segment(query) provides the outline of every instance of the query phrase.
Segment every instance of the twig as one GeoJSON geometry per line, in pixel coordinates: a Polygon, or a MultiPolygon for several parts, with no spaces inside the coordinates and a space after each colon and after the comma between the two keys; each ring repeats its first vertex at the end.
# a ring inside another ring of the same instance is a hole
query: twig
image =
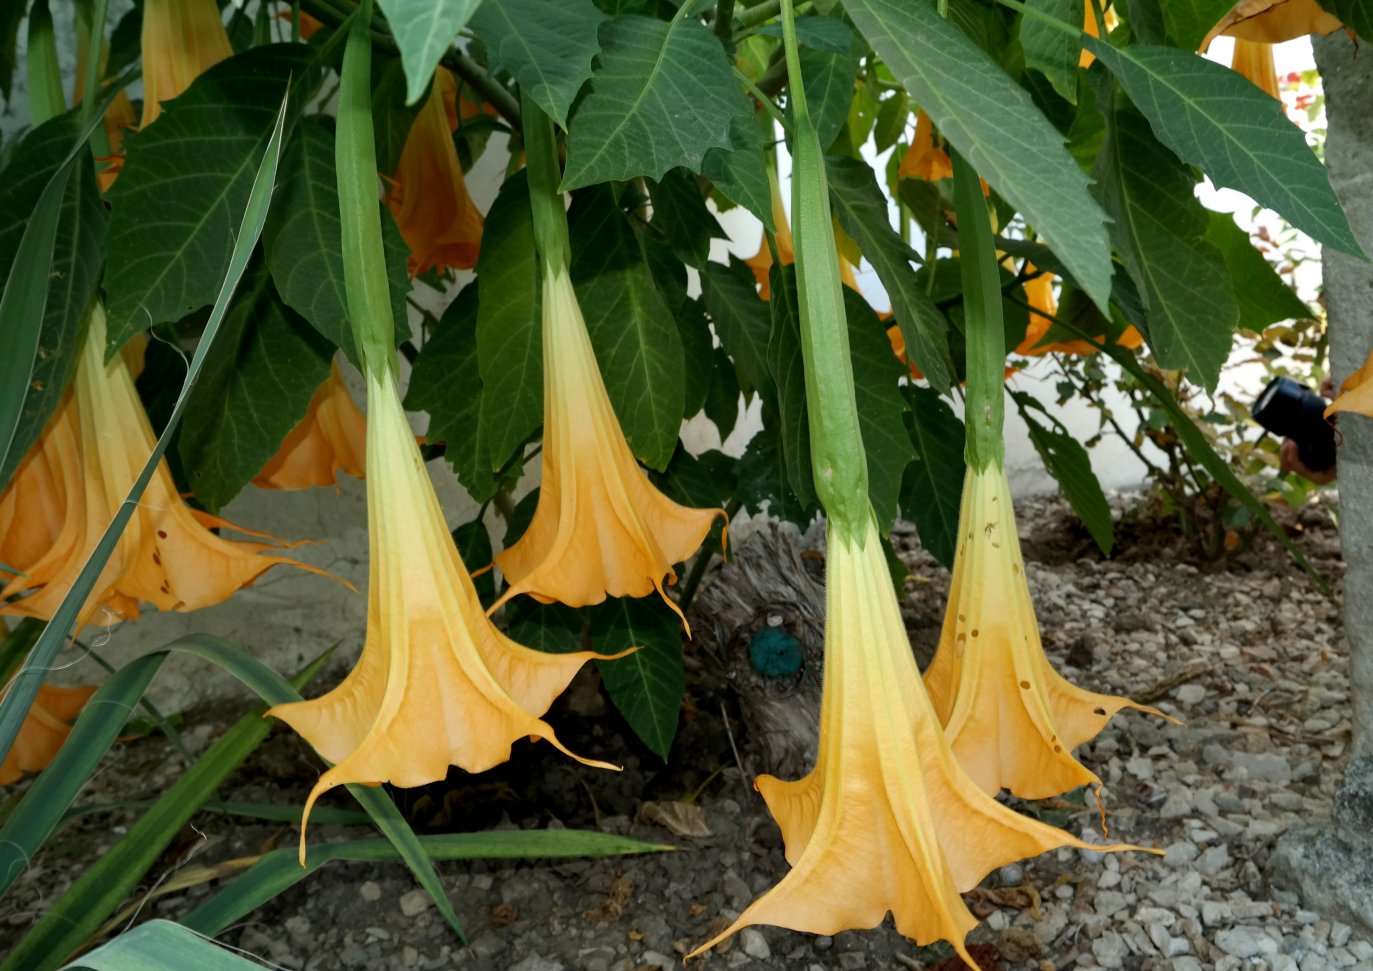
{"type": "Polygon", "coordinates": [[[745,794],[745,804],[751,802],[753,795],[747,781],[749,773],[744,766],[734,737],[724,701],[720,701],[720,709],[726,732],[737,766],[741,773],[741,781],[745,794]]]}

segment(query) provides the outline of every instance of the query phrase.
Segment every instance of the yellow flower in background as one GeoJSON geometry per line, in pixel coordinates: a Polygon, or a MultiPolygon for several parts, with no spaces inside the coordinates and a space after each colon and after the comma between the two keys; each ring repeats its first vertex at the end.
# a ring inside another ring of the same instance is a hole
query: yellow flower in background
{"type": "Polygon", "coordinates": [[[449,69],[438,67],[427,101],[415,118],[405,144],[386,201],[412,254],[408,265],[412,276],[443,268],[470,269],[477,263],[484,218],[468,195],[452,135],[458,126],[457,83],[449,69]]]}
{"type": "Polygon", "coordinates": [[[306,821],[317,798],[335,786],[352,783],[412,787],[443,780],[451,764],[474,774],[508,760],[513,742],[526,737],[542,738],[586,765],[614,767],[572,755],[541,716],[593,652],[550,654],[526,648],[505,637],[486,616],[450,534],[390,372],[368,378],[369,421],[367,454],[368,512],[371,555],[366,643],[355,668],[337,688],[317,699],[275,706],[267,713],[284,720],[332,764],[312,789],[304,810],[306,821]]]}
{"type": "Polygon", "coordinates": [[[292,490],[336,484],[338,471],[362,479],[365,474],[366,419],[353,401],[335,359],[329,376],[312,397],[306,415],[286,437],[277,452],[252,481],[259,487],[292,490]]]}
{"type": "MultiPolygon", "coordinates": [[[[98,169],[97,178],[99,189],[103,193],[110,188],[122,167],[123,157],[122,145],[125,133],[138,125],[138,119],[126,90],[122,89],[115,95],[101,122],[108,142],[109,154],[96,160],[103,163],[98,169]]],[[[79,106],[84,95],[89,37],[83,18],[77,17],[77,55],[72,100],[73,106],[79,106]]],[[[100,64],[103,73],[107,60],[108,42],[103,43],[100,64]]]]}
{"type": "Polygon", "coordinates": [[[70,723],[74,721],[98,686],[60,687],[44,683],[39,688],[12,747],[0,763],[0,785],[8,785],[20,779],[23,774],[39,772],[47,767],[55,757],[70,734],[70,723]]]}
{"type": "Polygon", "coordinates": [[[509,585],[495,607],[524,592],[543,602],[558,601],[574,607],[600,603],[607,597],[643,597],[656,590],[673,610],[682,615],[663,587],[677,580],[672,566],[695,554],[723,509],[692,509],[670,500],[655,487],[637,463],[610,402],[567,269],[560,267],[546,271],[543,284],[544,427],[541,486],[533,520],[520,540],[494,557],[509,585]]]}
{"type": "Polygon", "coordinates": [[[916,127],[911,144],[903,156],[898,168],[898,179],[918,179],[926,181],[938,181],[951,178],[953,174],[952,163],[947,151],[935,144],[931,119],[923,110],[918,110],[916,127]]]}
{"type": "MultiPolygon", "coordinates": [[[[1324,412],[1326,419],[1337,413],[1351,412],[1373,417],[1373,351],[1363,365],[1342,382],[1338,394],[1324,412]]],[[[0,555],[0,562],[3,562],[3,555],[0,555]]],[[[4,547],[0,547],[1,554],[4,547]]]]}
{"type": "MultiPolygon", "coordinates": [[[[1043,346],[1038,346],[1050,329],[1059,309],[1053,288],[1055,276],[1046,272],[1025,281],[1023,288],[1026,301],[1032,309],[1025,337],[1014,352],[1026,356],[1040,356],[1052,352],[1083,355],[1095,354],[1099,349],[1087,340],[1071,340],[1054,342],[1043,346]]],[[[1128,326],[1115,341],[1117,345],[1133,351],[1143,344],[1143,337],[1134,326],[1128,326]]],[[[1026,273],[1032,273],[1036,270],[1032,263],[1026,263],[1026,273]]],[[[1104,335],[1097,335],[1096,340],[1104,340],[1104,335]]]]}
{"type": "MultiPolygon", "coordinates": [[[[774,167],[770,164],[768,170],[770,187],[773,223],[776,228],[775,242],[782,265],[791,265],[794,261],[794,248],[792,235],[780,191],[779,182],[774,167]]],[[[773,264],[772,252],[768,244],[766,229],[764,229],[757,254],[745,261],[752,271],[758,283],[760,299],[770,300],[770,271],[773,264]]]]}
{"type": "Polygon", "coordinates": [[[144,95],[141,127],[147,127],[159,117],[163,103],[181,95],[201,73],[231,56],[233,52],[216,3],[212,0],[144,0],[141,42],[144,95]]]}
{"type": "MultiPolygon", "coordinates": [[[[130,366],[124,352],[105,364],[106,319],[102,305],[95,302],[69,391],[41,437],[21,464],[0,503],[0,525],[8,525],[0,546],[28,576],[12,578],[0,592],[0,613],[50,620],[131,488],[156,441],[136,391],[130,366]],[[39,536],[50,537],[35,559],[39,536]]],[[[217,527],[249,532],[218,517],[188,507],[181,499],[165,460],[159,466],[79,616],[80,622],[108,623],[137,618],[143,601],[163,610],[188,611],[219,603],[276,564],[288,564],[328,576],[320,569],[266,551],[278,548],[271,542],[232,542],[209,531],[217,527]]]]}
{"type": "MultiPolygon", "coordinates": [[[[1096,17],[1094,0],[1085,0],[1083,31],[1094,38],[1100,38],[1101,34],[1096,17]]],[[[1119,21],[1112,5],[1108,3],[1105,7],[1104,17],[1107,34],[1114,30],[1119,21]]],[[[1095,60],[1095,55],[1083,47],[1079,57],[1079,68],[1085,69],[1091,67],[1095,60]]]]}
{"type": "Polygon", "coordinates": [[[1239,0],[1231,10],[1213,27],[1199,47],[1204,52],[1217,36],[1224,35],[1257,43],[1274,44],[1315,33],[1325,36],[1344,26],[1339,19],[1324,10],[1316,0],[1239,0]]]}
{"type": "Polygon", "coordinates": [[[1232,69],[1249,80],[1276,100],[1282,96],[1275,66],[1272,44],[1255,42],[1237,38],[1234,43],[1231,64],[1232,69]]]}
{"type": "Polygon", "coordinates": [[[761,775],[755,783],[781,829],[791,872],[742,913],[735,923],[687,957],[697,956],[747,925],[768,924],[824,935],[878,926],[891,911],[898,932],[922,945],[946,939],[971,967],[977,966],[964,947],[964,937],[977,922],[959,897],[997,867],[1059,847],[1083,845],[1067,833],[1019,815],[987,796],[963,773],[937,721],[921,683],[876,527],[870,518],[865,534],[848,539],[832,528],[828,538],[825,653],[818,759],[814,771],[795,783],[761,775]]]}
{"type": "Polygon", "coordinates": [[[1162,716],[1158,710],[1138,705],[1125,698],[1085,691],[1070,684],[1054,670],[1043,650],[1021,556],[1006,470],[993,461],[981,472],[968,468],[959,521],[959,540],[945,619],[936,656],[925,674],[925,684],[939,720],[963,769],[984,792],[994,796],[1002,787],[1027,800],[1049,798],[1084,784],[1099,784],[1099,778],[1074,758],[1071,750],[1095,737],[1119,709],[1130,708],[1162,716]]]}

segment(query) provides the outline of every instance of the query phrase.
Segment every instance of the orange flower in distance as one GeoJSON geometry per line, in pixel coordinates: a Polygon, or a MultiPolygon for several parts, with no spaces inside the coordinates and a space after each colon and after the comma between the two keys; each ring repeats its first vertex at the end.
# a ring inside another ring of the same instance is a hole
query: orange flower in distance
{"type": "MultiPolygon", "coordinates": [[[[1083,31],[1093,38],[1100,38],[1101,34],[1096,18],[1094,0],[1085,0],[1083,31]]],[[[1104,12],[1105,26],[1108,33],[1112,31],[1119,22],[1112,5],[1107,4],[1104,12]]],[[[1095,60],[1095,55],[1084,47],[1080,53],[1079,62],[1079,68],[1085,69],[1091,67],[1095,60]]]]}
{"type": "Polygon", "coordinates": [[[1324,36],[1344,26],[1339,19],[1324,10],[1316,0],[1240,0],[1210,31],[1199,47],[1204,52],[1216,36],[1224,35],[1257,43],[1274,44],[1315,33],[1324,36]]]}
{"type": "Polygon", "coordinates": [[[321,698],[275,706],[268,713],[288,723],[334,766],[324,773],[311,792],[304,810],[305,821],[318,797],[335,786],[352,783],[414,787],[444,779],[450,764],[475,773],[508,760],[514,740],[539,737],[587,765],[615,767],[571,755],[541,716],[593,652],[550,654],[526,648],[505,637],[486,616],[452,539],[390,373],[368,376],[369,421],[367,455],[368,509],[371,556],[366,644],[355,668],[339,686],[321,698]]]}
{"type": "Polygon", "coordinates": [[[469,269],[476,265],[484,218],[468,195],[452,135],[457,126],[457,83],[449,69],[438,67],[428,98],[412,124],[386,201],[412,254],[408,264],[412,276],[437,268],[469,269]]]}
{"type": "MultiPolygon", "coordinates": [[[[782,265],[791,265],[794,261],[794,249],[793,240],[782,198],[776,173],[769,167],[773,223],[776,228],[775,242],[782,265]]],[[[752,271],[758,283],[760,299],[770,300],[770,270],[773,264],[772,253],[764,230],[757,254],[745,261],[752,271]]]]}
{"type": "Polygon", "coordinates": [[[749,906],[731,926],[687,956],[696,956],[748,925],[769,924],[822,935],[878,926],[891,911],[898,932],[922,945],[945,939],[971,967],[977,967],[963,943],[976,921],[959,897],[997,867],[1059,847],[1083,845],[1066,833],[1016,813],[990,798],[963,772],[940,727],[920,679],[874,521],[870,518],[864,534],[848,537],[831,528],[827,539],[826,625],[819,750],[815,768],[798,782],[785,782],[764,774],[755,783],[782,831],[791,871],[773,888],[749,906]]]}
{"type": "Polygon", "coordinates": [[[145,0],[141,35],[144,95],[141,128],[150,125],[160,116],[162,104],[182,94],[201,73],[231,56],[233,52],[215,0],[145,0]]]}
{"type": "Polygon", "coordinates": [[[953,174],[952,163],[947,151],[935,144],[931,119],[923,110],[918,110],[916,128],[910,147],[903,156],[898,168],[898,179],[918,179],[926,181],[938,181],[951,178],[953,174]]]}
{"type": "MultiPolygon", "coordinates": [[[[1061,341],[1039,346],[1040,342],[1049,331],[1058,308],[1053,289],[1054,275],[1047,273],[1042,273],[1023,284],[1026,302],[1031,306],[1030,320],[1025,337],[1016,349],[1016,353],[1026,356],[1040,356],[1052,352],[1071,354],[1090,355],[1096,353],[1098,348],[1087,340],[1061,341]]],[[[1117,345],[1130,350],[1138,349],[1143,343],[1143,337],[1134,326],[1128,326],[1116,341],[1117,345]]],[[[1034,265],[1026,263],[1026,273],[1034,272],[1034,265]]],[[[1098,335],[1096,340],[1104,340],[1104,335],[1098,335]]]]}
{"type": "MultiPolygon", "coordinates": [[[[1337,396],[1325,410],[1324,414],[1327,419],[1336,413],[1351,412],[1373,417],[1373,351],[1363,365],[1342,382],[1337,396]]],[[[3,547],[0,547],[0,562],[4,562],[3,547]]]]}
{"type": "MultiPolygon", "coordinates": [[[[94,303],[68,395],[24,461],[0,503],[0,524],[10,523],[0,549],[18,551],[14,565],[29,576],[12,578],[0,592],[0,613],[50,620],[134,483],[156,440],[136,391],[124,353],[105,364],[106,321],[102,305],[94,303]],[[30,556],[39,535],[51,537],[36,560],[30,556]],[[58,496],[63,504],[60,518],[52,513],[58,496]],[[47,502],[32,498],[47,491],[47,502]]],[[[231,542],[209,531],[213,528],[243,529],[218,517],[187,507],[180,497],[166,463],[161,462],[79,616],[83,625],[101,608],[100,623],[137,618],[143,601],[163,610],[188,611],[219,603],[276,564],[290,564],[325,576],[324,571],[279,555],[261,555],[275,546],[267,542],[231,542]]]]}
{"type": "Polygon", "coordinates": [[[305,416],[285,438],[277,452],[252,481],[259,487],[292,490],[336,484],[338,471],[362,479],[365,474],[366,420],[352,399],[335,359],[330,375],[314,394],[305,416]]]}
{"type": "Polygon", "coordinates": [[[1089,692],[1071,685],[1054,670],[1043,650],[1022,561],[1005,469],[993,462],[980,472],[970,467],[965,480],[959,526],[959,541],[945,619],[936,655],[925,675],[925,685],[951,745],[965,771],[984,792],[994,796],[1002,787],[1027,800],[1048,798],[1085,784],[1101,784],[1098,777],[1074,758],[1071,750],[1096,736],[1115,713],[1125,707],[1161,715],[1156,709],[1137,705],[1126,698],[1089,692]]]}
{"type": "Polygon", "coordinates": [[[510,586],[492,609],[523,592],[543,602],[559,601],[573,607],[600,603],[607,597],[643,597],[656,590],[680,617],[681,612],[664,591],[664,582],[676,582],[673,565],[689,558],[701,545],[722,509],[692,509],[668,499],[651,483],[635,459],[610,402],[566,268],[546,268],[543,285],[544,431],[541,487],[533,520],[520,540],[494,557],[510,586]]]}
{"type": "Polygon", "coordinates": [[[1246,78],[1275,99],[1282,97],[1275,66],[1272,45],[1260,42],[1255,42],[1237,38],[1234,43],[1231,65],[1232,69],[1246,78]]]}
{"type": "Polygon", "coordinates": [[[39,772],[49,765],[70,734],[70,726],[98,686],[60,687],[44,683],[39,688],[31,707],[10,750],[0,762],[0,785],[8,785],[20,779],[23,774],[39,772]]]}

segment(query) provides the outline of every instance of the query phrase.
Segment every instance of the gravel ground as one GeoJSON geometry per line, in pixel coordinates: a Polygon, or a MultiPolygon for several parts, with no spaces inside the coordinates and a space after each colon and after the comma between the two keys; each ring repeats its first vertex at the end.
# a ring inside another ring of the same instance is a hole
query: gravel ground
{"type": "MultiPolygon", "coordinates": [[[[1373,942],[1300,907],[1264,879],[1267,856],[1283,830],[1327,815],[1350,738],[1347,698],[1348,667],[1337,605],[1323,598],[1274,544],[1263,542],[1215,567],[1189,563],[1165,530],[1131,530],[1115,560],[1101,560],[1056,500],[1034,500],[1020,509],[1021,521],[1041,524],[1025,543],[1026,568],[1050,655],[1070,680],[1151,702],[1188,723],[1182,727],[1124,712],[1079,757],[1104,778],[1113,838],[1167,849],[1164,857],[1058,852],[996,872],[966,899],[984,921],[969,938],[985,969],[1274,969],[1373,968],[1373,942]]],[[[679,846],[681,853],[557,863],[439,863],[438,869],[470,937],[464,948],[400,865],[338,863],[275,899],[221,939],[283,969],[467,968],[518,971],[623,971],[678,967],[684,954],[785,873],[780,835],[734,762],[734,744],[748,761],[750,744],[719,713],[729,690],[699,677],[684,712],[682,734],[667,765],[629,740],[587,677],[556,708],[557,725],[574,748],[625,763],[620,775],[585,771],[525,746],[508,769],[403,794],[402,805],[423,828],[592,827],[679,846]],[[680,836],[666,829],[643,803],[678,800],[697,791],[707,836],[680,836]]],[[[947,947],[917,948],[888,926],[820,938],[772,928],[747,929],[699,964],[700,969],[957,969],[947,947]]],[[[0,908],[1,954],[88,861],[112,843],[133,817],[109,812],[78,819],[38,856],[0,908]]],[[[158,868],[174,877],[293,841],[295,828],[202,813],[176,841],[158,868]]],[[[225,788],[224,799],[299,804],[319,766],[291,735],[279,730],[225,788]]],[[[181,770],[164,740],[154,736],[116,746],[82,802],[152,796],[181,770]]],[[[949,579],[907,533],[896,542],[911,571],[904,605],[917,653],[929,657],[949,579]]],[[[1312,507],[1288,524],[1317,568],[1337,580],[1341,571],[1329,507],[1312,507]]],[[[1024,807],[1091,840],[1100,824],[1078,796],[1024,807]]],[[[243,711],[241,701],[187,714],[186,739],[197,751],[243,711]]],[[[146,901],[139,915],[177,918],[223,885],[209,881],[146,901]]],[[[364,830],[314,825],[314,841],[364,835],[364,830]]]]}

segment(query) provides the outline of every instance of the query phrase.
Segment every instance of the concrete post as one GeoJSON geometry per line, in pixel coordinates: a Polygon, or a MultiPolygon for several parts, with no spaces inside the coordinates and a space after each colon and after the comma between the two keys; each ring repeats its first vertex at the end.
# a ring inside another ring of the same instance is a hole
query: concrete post
{"type": "MultiPolygon", "coordinates": [[[[1269,865],[1274,882],[1297,891],[1306,907],[1346,921],[1373,935],[1373,418],[1348,414],[1338,423],[1342,441],[1338,456],[1341,547],[1347,566],[1344,590],[1345,632],[1352,662],[1350,698],[1353,707],[1351,761],[1335,799],[1331,824],[1295,830],[1282,837],[1269,865]]],[[[1314,42],[1316,58],[1324,83],[1329,126],[1326,154],[1332,181],[1362,247],[1373,255],[1373,60],[1342,31],[1314,42]]],[[[1373,346],[1373,263],[1356,260],[1326,248],[1323,267],[1331,343],[1332,370],[1336,385],[1363,364],[1373,346]]]]}

